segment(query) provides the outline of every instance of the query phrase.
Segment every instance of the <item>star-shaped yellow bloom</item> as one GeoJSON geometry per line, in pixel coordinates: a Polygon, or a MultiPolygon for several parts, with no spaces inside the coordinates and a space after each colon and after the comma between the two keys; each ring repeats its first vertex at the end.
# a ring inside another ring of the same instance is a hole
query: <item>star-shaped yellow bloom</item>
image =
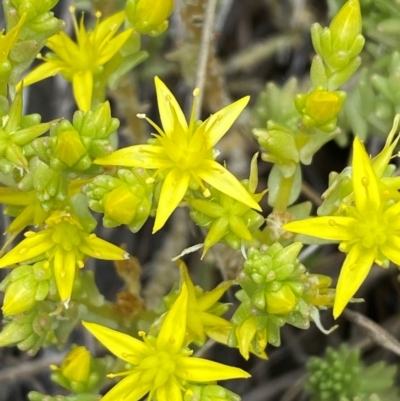
{"type": "MultiPolygon", "coordinates": [[[[115,35],[125,19],[125,12],[122,11],[107,18],[103,21],[97,23],[93,31],[87,33],[84,23],[83,16],[80,21],[79,26],[74,15],[73,18],[77,42],[72,41],[70,37],[63,32],[58,33],[47,40],[46,44],[53,52],[46,55],[44,59],[45,63],[42,64],[26,76],[23,81],[25,87],[59,73],[61,73],[66,80],[72,82],[74,96],[80,110],[85,111],[90,110],[92,99],[94,76],[101,71],[103,65],[109,61],[122,47],[132,33],[134,29],[128,29],[116,36],[115,35]]],[[[75,9],[71,6],[71,12],[74,13],[75,9]]],[[[100,17],[99,13],[96,17],[100,17]]]]}
{"type": "Polygon", "coordinates": [[[148,400],[167,401],[183,401],[183,394],[188,389],[188,385],[194,383],[204,383],[237,378],[249,378],[249,374],[238,368],[200,358],[191,357],[193,351],[186,347],[185,341],[187,320],[186,316],[188,297],[188,293],[185,282],[183,283],[181,292],[163,322],[158,337],[148,336],[143,332],[138,333],[144,341],[139,340],[117,331],[92,323],[82,323],[86,328],[115,355],[133,366],[131,370],[114,375],[108,377],[121,376],[127,376],[102,398],[102,401],[112,401],[121,400],[138,401],[149,392],[148,400]]]}
{"type": "Polygon", "coordinates": [[[194,120],[194,112],[198,90],[194,90],[195,100],[189,124],[186,119],[174,96],[160,79],[156,77],[155,82],[158,104],[163,130],[146,118],[156,130],[155,138],[149,144],[133,146],[118,150],[110,155],[103,158],[96,159],[94,163],[105,165],[115,165],[137,167],[156,170],[155,178],[161,176],[163,180],[153,232],[158,231],[183,199],[188,188],[201,187],[205,195],[209,196],[209,190],[205,188],[203,181],[211,186],[254,209],[261,210],[259,205],[235,177],[225,168],[216,161],[213,147],[225,134],[248,103],[250,97],[245,97],[224,108],[201,123],[194,120]]]}
{"type": "Polygon", "coordinates": [[[288,223],[283,226],[284,230],[305,234],[332,241],[340,241],[339,249],[348,254],[342,267],[338,282],[333,312],[335,319],[339,316],[347,304],[364,281],[369,272],[373,262],[384,267],[388,267],[390,261],[400,266],[400,202],[387,201],[384,194],[380,188],[380,182],[369,157],[359,139],[355,138],[353,145],[352,177],[354,196],[354,206],[343,205],[344,216],[329,216],[317,217],[288,223]]]}
{"type": "Polygon", "coordinates": [[[60,211],[54,211],[46,221],[46,228],[38,232],[29,231],[24,234],[26,238],[0,259],[0,268],[8,267],[17,263],[24,262],[42,256],[53,269],[56,283],[61,300],[67,305],[71,295],[74,280],[77,266],[81,268],[85,265],[83,261],[85,255],[104,260],[121,260],[129,258],[128,254],[122,249],[106,241],[99,238],[94,234],[87,233],[81,225],[77,217],[66,212],[60,211]]]}

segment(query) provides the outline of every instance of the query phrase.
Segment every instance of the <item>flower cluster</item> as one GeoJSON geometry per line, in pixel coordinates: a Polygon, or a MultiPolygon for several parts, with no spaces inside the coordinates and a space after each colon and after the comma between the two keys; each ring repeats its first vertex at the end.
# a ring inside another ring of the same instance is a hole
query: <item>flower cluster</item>
{"type": "Polygon", "coordinates": [[[138,401],[149,392],[149,401],[156,397],[158,401],[183,401],[183,393],[190,389],[189,384],[198,383],[204,383],[235,378],[248,378],[249,374],[238,368],[200,358],[191,357],[193,351],[187,347],[186,332],[187,319],[188,291],[184,282],[180,294],[167,314],[157,336],[147,335],[143,332],[139,332],[142,341],[122,333],[93,323],[83,322],[84,326],[101,342],[119,358],[127,362],[131,367],[128,371],[110,375],[111,377],[120,376],[127,376],[103,397],[103,401],[129,397],[133,401],[138,401]]]}
{"type": "Polygon", "coordinates": [[[111,260],[120,260],[127,259],[128,256],[125,251],[114,245],[97,237],[96,235],[86,231],[77,217],[68,212],[59,211],[52,213],[46,221],[46,228],[39,232],[29,231],[25,233],[25,239],[4,256],[0,260],[0,268],[8,267],[18,263],[40,258],[45,260],[46,267],[52,267],[54,278],[56,282],[61,301],[68,305],[71,295],[76,269],[84,267],[84,258],[86,255],[100,259],[111,260]]]}
{"type": "Polygon", "coordinates": [[[161,181],[162,185],[158,203],[163,207],[158,207],[153,232],[157,231],[163,227],[169,217],[185,196],[188,189],[201,189],[204,196],[210,197],[210,190],[204,185],[203,181],[212,187],[253,209],[260,210],[260,206],[233,175],[215,160],[214,146],[226,133],[249,101],[249,97],[243,98],[224,108],[201,123],[195,120],[194,115],[198,90],[194,91],[195,101],[193,106],[189,125],[176,99],[163,82],[156,76],[155,83],[159,109],[163,130],[144,115],[138,116],[149,121],[156,131],[147,145],[137,145],[118,150],[106,157],[95,159],[96,164],[135,167],[140,167],[155,171],[152,181],[161,181]]]}
{"type": "MultiPolygon", "coordinates": [[[[75,15],[75,8],[71,7],[71,11],[77,42],[72,41],[70,37],[62,31],[47,40],[46,45],[54,53],[48,53],[44,58],[45,62],[26,76],[23,81],[25,86],[32,84],[59,73],[63,74],[64,78],[73,83],[74,96],[80,110],[85,111],[90,110],[92,102],[94,83],[97,75],[101,74],[104,67],[121,48],[132,33],[132,29],[128,29],[121,33],[116,35],[125,18],[125,12],[122,11],[107,18],[103,22],[98,21],[94,30],[90,32],[86,31],[83,16],[78,24],[75,15]]],[[[97,18],[102,16],[98,13],[97,18]]]]}

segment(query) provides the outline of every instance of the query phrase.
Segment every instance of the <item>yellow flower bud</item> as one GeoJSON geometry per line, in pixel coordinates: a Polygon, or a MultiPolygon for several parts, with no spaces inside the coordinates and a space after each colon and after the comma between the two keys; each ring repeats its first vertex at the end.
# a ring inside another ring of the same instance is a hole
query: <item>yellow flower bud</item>
{"type": "Polygon", "coordinates": [[[128,19],[139,33],[153,36],[157,36],[166,30],[168,26],[167,18],[171,15],[174,7],[174,0],[127,0],[126,13],[128,19]]]}
{"type": "Polygon", "coordinates": [[[337,48],[339,50],[349,50],[357,36],[357,35],[361,34],[362,28],[362,21],[359,0],[348,0],[334,17],[330,25],[331,36],[333,49],[337,48]]]}
{"type": "Polygon", "coordinates": [[[271,292],[267,292],[265,297],[266,305],[266,309],[268,313],[275,314],[285,314],[290,312],[294,310],[297,304],[297,300],[296,297],[288,285],[284,285],[277,291],[271,292]]]}
{"type": "Polygon", "coordinates": [[[104,212],[108,217],[122,224],[130,224],[135,217],[137,208],[140,204],[140,200],[135,194],[130,191],[127,185],[121,185],[116,188],[110,192],[105,195],[103,200],[104,212]]]}
{"type": "Polygon", "coordinates": [[[336,126],[336,118],[340,111],[346,97],[346,93],[339,91],[328,91],[318,88],[307,94],[300,94],[296,96],[295,101],[296,107],[302,115],[302,122],[307,128],[316,127],[323,131],[329,132],[334,130],[336,126]]]}
{"type": "Polygon", "coordinates": [[[60,367],[60,371],[64,377],[71,381],[74,381],[80,383],[84,383],[88,380],[90,373],[90,368],[91,358],[90,354],[85,347],[81,346],[82,347],[77,347],[71,350],[65,358],[60,367]]]}
{"type": "Polygon", "coordinates": [[[35,294],[37,289],[38,284],[33,280],[27,280],[23,277],[13,282],[8,286],[4,299],[4,303],[2,308],[4,315],[15,315],[26,311],[33,308],[36,302],[35,298],[35,294]]]}
{"type": "Polygon", "coordinates": [[[320,91],[314,91],[307,98],[305,110],[306,114],[310,116],[318,125],[322,125],[336,116],[340,111],[343,101],[343,95],[339,95],[338,92],[320,91]]]}
{"type": "Polygon", "coordinates": [[[82,142],[78,132],[74,130],[67,130],[69,131],[60,132],[58,135],[57,142],[55,148],[55,154],[58,159],[64,163],[69,167],[75,166],[87,153],[85,148],[82,142]]]}

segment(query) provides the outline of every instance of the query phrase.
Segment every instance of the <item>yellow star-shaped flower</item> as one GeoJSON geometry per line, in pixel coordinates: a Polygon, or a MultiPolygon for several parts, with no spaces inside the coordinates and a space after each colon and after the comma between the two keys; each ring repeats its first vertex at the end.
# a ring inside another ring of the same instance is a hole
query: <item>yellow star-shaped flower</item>
{"type": "Polygon", "coordinates": [[[77,217],[66,212],[62,211],[54,211],[46,221],[46,228],[38,232],[29,231],[24,234],[26,238],[0,259],[0,268],[8,267],[17,263],[24,262],[39,257],[47,261],[47,265],[52,266],[56,283],[61,300],[67,305],[71,296],[72,289],[77,267],[81,268],[85,265],[83,261],[85,255],[104,260],[119,260],[128,259],[129,255],[122,249],[102,239],[98,238],[95,234],[86,232],[80,223],[77,217]]]}
{"type": "MultiPolygon", "coordinates": [[[[59,73],[61,73],[66,80],[72,82],[74,96],[80,110],[85,111],[90,110],[92,99],[94,76],[101,71],[103,65],[109,61],[122,47],[134,30],[129,28],[118,35],[115,35],[125,19],[125,12],[122,11],[107,18],[103,22],[98,22],[92,31],[87,33],[82,16],[79,26],[74,15],[73,18],[77,42],[72,41],[70,37],[63,32],[58,33],[47,40],[46,44],[53,52],[46,55],[44,59],[45,63],[42,64],[26,76],[23,81],[24,87],[59,73]]],[[[71,6],[71,12],[75,13],[75,8],[71,6]]]]}
{"type": "Polygon", "coordinates": [[[108,377],[121,376],[127,376],[102,398],[102,401],[128,400],[138,401],[149,392],[148,400],[167,401],[183,401],[183,395],[188,388],[189,383],[204,383],[237,378],[247,378],[251,376],[243,370],[205,359],[192,357],[193,351],[186,347],[185,340],[186,335],[188,291],[185,283],[183,283],[181,292],[163,322],[158,337],[149,336],[142,332],[138,333],[144,341],[139,340],[117,331],[92,323],[83,322],[84,326],[104,345],[119,358],[132,365],[131,370],[114,375],[108,377]]]}
{"type": "MultiPolygon", "coordinates": [[[[245,97],[224,108],[201,123],[194,120],[195,100],[189,125],[174,96],[160,79],[156,77],[155,82],[158,104],[163,130],[144,116],[157,131],[151,143],[133,146],[118,150],[110,155],[103,158],[96,159],[94,163],[105,165],[115,165],[137,167],[156,170],[155,177],[159,177],[163,180],[153,232],[158,231],[183,199],[188,188],[202,188],[205,196],[210,196],[209,190],[205,188],[203,181],[211,186],[254,209],[261,210],[259,205],[237,179],[224,167],[215,160],[214,146],[225,134],[248,103],[250,97],[245,97]]],[[[194,90],[195,99],[198,91],[194,90]]]]}
{"type": "Polygon", "coordinates": [[[338,317],[365,279],[369,272],[373,262],[384,267],[388,267],[390,261],[400,266],[400,202],[388,201],[380,187],[380,180],[374,170],[378,167],[373,165],[360,140],[356,137],[353,144],[352,178],[354,195],[354,205],[342,205],[344,216],[325,216],[290,222],[282,226],[285,230],[340,242],[339,249],[347,254],[338,281],[333,311],[334,317],[338,317]]]}

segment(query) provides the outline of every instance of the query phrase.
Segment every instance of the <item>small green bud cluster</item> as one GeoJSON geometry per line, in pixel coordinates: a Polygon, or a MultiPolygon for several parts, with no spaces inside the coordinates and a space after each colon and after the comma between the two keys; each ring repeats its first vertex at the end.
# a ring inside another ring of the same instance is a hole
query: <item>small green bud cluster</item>
{"type": "Polygon", "coordinates": [[[54,296],[58,293],[54,281],[52,278],[52,270],[45,267],[43,262],[39,262],[33,265],[22,265],[15,268],[0,284],[0,290],[5,292],[4,302],[2,308],[4,315],[14,315],[25,312],[33,308],[37,302],[45,299],[48,295],[54,296]]]}
{"type": "Polygon", "coordinates": [[[297,256],[302,246],[299,242],[284,248],[278,243],[268,247],[263,247],[259,250],[251,247],[248,252],[248,259],[245,261],[243,273],[245,276],[244,280],[240,276],[240,282],[243,289],[251,298],[253,304],[258,309],[270,314],[286,314],[291,312],[295,309],[298,302],[297,298],[303,295],[304,291],[304,283],[300,278],[306,271],[305,267],[297,260],[297,256]]]}
{"type": "Polygon", "coordinates": [[[93,179],[93,181],[83,187],[83,191],[88,198],[90,208],[99,213],[104,213],[103,220],[104,227],[115,227],[124,224],[128,225],[132,232],[136,232],[141,228],[148,218],[152,210],[153,184],[148,182],[149,176],[146,170],[139,168],[135,168],[130,170],[120,168],[117,172],[117,178],[109,175],[99,175],[93,179]]]}
{"type": "Polygon", "coordinates": [[[241,304],[233,316],[232,321],[234,328],[229,339],[230,346],[238,346],[243,356],[248,359],[249,350],[262,357],[265,346],[269,343],[275,346],[280,346],[280,327],[287,323],[302,329],[308,329],[311,318],[311,309],[317,306],[331,305],[333,298],[333,291],[328,288],[331,282],[329,277],[308,274],[305,267],[298,261],[297,257],[303,245],[298,242],[285,247],[276,242],[270,247],[263,245],[260,249],[250,248],[244,265],[244,269],[237,279],[242,289],[236,293],[236,297],[240,300],[241,304]],[[251,342],[252,349],[245,343],[251,342]]]}
{"type": "Polygon", "coordinates": [[[184,396],[184,401],[240,401],[240,396],[228,390],[221,386],[214,384],[202,385],[204,386],[196,385],[187,385],[188,389],[184,396]]]}
{"type": "Polygon", "coordinates": [[[397,390],[393,387],[397,370],[395,366],[388,366],[382,361],[368,367],[360,360],[360,352],[349,347],[344,344],[339,349],[327,348],[324,358],[317,357],[313,357],[308,360],[307,367],[309,376],[307,381],[306,388],[312,395],[312,401],[377,401],[381,400],[390,401],[395,401],[400,399],[397,394],[397,390]]]}
{"type": "Polygon", "coordinates": [[[18,187],[27,191],[33,189],[42,208],[46,211],[50,211],[57,203],[62,204],[67,200],[68,194],[68,181],[66,176],[60,172],[53,169],[36,157],[30,161],[31,174],[27,175],[20,184],[18,187]]]}
{"type": "Polygon", "coordinates": [[[106,102],[99,105],[93,110],[86,112],[79,111],[75,112],[72,122],[64,120],[52,127],[49,137],[39,138],[31,144],[33,148],[40,158],[48,164],[53,170],[65,172],[69,174],[71,178],[74,178],[83,172],[88,173],[97,173],[101,168],[92,164],[92,159],[108,155],[113,149],[109,136],[119,127],[119,120],[111,117],[110,103],[106,102]]]}

